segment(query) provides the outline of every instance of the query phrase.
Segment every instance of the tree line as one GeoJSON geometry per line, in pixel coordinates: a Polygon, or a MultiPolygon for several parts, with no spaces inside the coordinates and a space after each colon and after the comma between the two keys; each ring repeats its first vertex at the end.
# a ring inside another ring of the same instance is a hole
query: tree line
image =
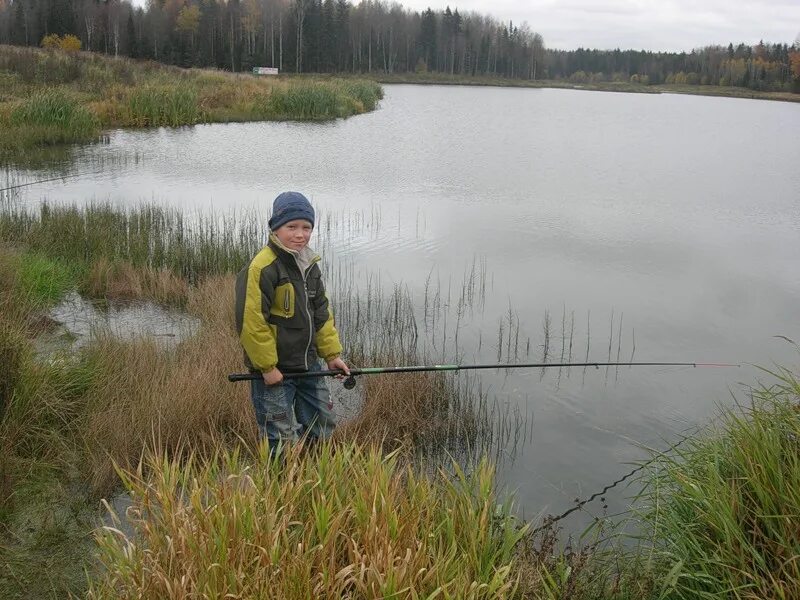
{"type": "Polygon", "coordinates": [[[356,4],[346,0],[148,0],[145,7],[133,5],[129,0],[0,0],[0,43],[39,46],[47,35],[75,35],[86,50],[153,60],[184,66],[208,66],[242,72],[257,66],[273,66],[284,72],[351,73],[438,73],[466,76],[491,76],[522,79],[564,79],[576,82],[622,81],[646,84],[667,83],[744,86],[756,89],[800,91],[800,44],[773,44],[712,46],[686,53],[579,49],[570,51],[546,49],[543,38],[525,23],[504,22],[477,12],[461,13],[456,9],[412,11],[395,2],[364,0],[356,4]]]}

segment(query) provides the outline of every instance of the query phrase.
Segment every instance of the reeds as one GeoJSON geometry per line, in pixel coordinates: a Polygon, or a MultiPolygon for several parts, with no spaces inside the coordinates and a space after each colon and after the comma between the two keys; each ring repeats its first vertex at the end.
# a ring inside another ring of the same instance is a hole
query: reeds
{"type": "Polygon", "coordinates": [[[668,563],[669,572],[664,587],[680,598],[796,598],[800,587],[800,528],[797,521],[800,509],[800,383],[791,370],[780,369],[771,373],[776,383],[753,390],[751,404],[722,411],[719,426],[689,440],[673,453],[662,457],[650,468],[643,497],[645,505],[642,515],[651,529],[655,555],[668,563]]]}
{"type": "Polygon", "coordinates": [[[64,131],[66,135],[73,135],[79,138],[86,138],[97,133],[97,122],[89,112],[83,108],[72,98],[57,89],[46,89],[35,94],[11,112],[10,121],[12,125],[37,126],[50,126],[64,131]]]}
{"type": "Polygon", "coordinates": [[[306,81],[290,87],[275,87],[265,100],[263,106],[263,113],[270,118],[282,119],[327,120],[373,110],[382,95],[382,90],[377,83],[366,81],[321,82],[306,81]]]}
{"type": "Polygon", "coordinates": [[[218,451],[209,461],[191,458],[183,464],[162,454],[148,457],[139,472],[121,474],[135,504],[128,512],[137,532],[131,539],[112,527],[98,534],[104,572],[89,592],[89,598],[136,598],[225,597],[298,599],[315,598],[398,598],[402,597],[505,598],[514,592],[513,551],[523,532],[509,515],[509,502],[499,504],[494,492],[492,469],[485,462],[469,476],[457,468],[455,478],[443,474],[431,480],[401,466],[396,454],[386,455],[351,444],[323,444],[310,456],[303,456],[299,447],[289,454],[284,465],[272,460],[263,444],[250,459],[237,452],[218,451]]]}
{"type": "Polygon", "coordinates": [[[265,241],[266,227],[258,225],[254,217],[243,216],[241,222],[200,217],[188,223],[179,211],[152,206],[143,206],[136,209],[124,210],[101,204],[91,205],[80,208],[73,206],[53,206],[43,203],[37,212],[6,206],[0,213],[0,240],[57,259],[70,261],[88,266],[102,260],[112,263],[126,262],[136,268],[167,269],[193,283],[205,276],[238,271],[265,241]]]}
{"type": "Polygon", "coordinates": [[[97,138],[100,131],[99,121],[85,108],[80,105],[74,98],[57,89],[46,89],[37,91],[12,109],[5,123],[0,118],[0,161],[13,155],[20,149],[32,146],[51,146],[68,143],[90,141],[97,138]]]}
{"type": "Polygon", "coordinates": [[[189,85],[177,82],[170,87],[154,87],[150,86],[136,89],[131,93],[125,106],[123,119],[126,126],[141,127],[147,127],[191,125],[206,120],[205,116],[199,106],[197,91],[189,85]]]}

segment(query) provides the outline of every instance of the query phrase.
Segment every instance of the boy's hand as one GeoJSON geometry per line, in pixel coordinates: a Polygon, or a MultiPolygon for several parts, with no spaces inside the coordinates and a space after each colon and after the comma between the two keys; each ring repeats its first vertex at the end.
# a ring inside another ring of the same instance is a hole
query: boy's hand
{"type": "Polygon", "coordinates": [[[276,385],[283,381],[283,375],[277,367],[267,372],[261,373],[265,384],[269,386],[276,385]]]}
{"type": "MultiPolygon", "coordinates": [[[[349,368],[345,362],[340,357],[339,357],[327,362],[328,370],[342,370],[346,375],[350,374],[349,368]]],[[[335,378],[338,379],[343,379],[345,375],[336,375],[335,378]]]]}

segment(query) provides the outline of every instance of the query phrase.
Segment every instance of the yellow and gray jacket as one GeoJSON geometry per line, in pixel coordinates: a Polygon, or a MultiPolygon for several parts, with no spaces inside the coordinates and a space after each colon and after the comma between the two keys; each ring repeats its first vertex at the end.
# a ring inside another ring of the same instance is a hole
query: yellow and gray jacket
{"type": "Polygon", "coordinates": [[[287,372],[308,370],[318,356],[328,361],[340,355],[342,348],[325,291],[318,264],[320,257],[307,247],[298,253],[286,248],[271,234],[270,241],[237,276],[235,296],[236,325],[248,369],[266,372],[275,367],[287,372]]]}

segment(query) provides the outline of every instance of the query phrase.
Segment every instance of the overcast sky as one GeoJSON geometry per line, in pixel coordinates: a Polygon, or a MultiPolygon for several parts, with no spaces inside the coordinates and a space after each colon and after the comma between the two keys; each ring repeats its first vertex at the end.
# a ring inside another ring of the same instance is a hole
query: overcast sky
{"type": "MultiPolygon", "coordinates": [[[[757,44],[759,40],[791,44],[800,33],[800,0],[502,0],[461,0],[450,3],[451,9],[458,7],[460,12],[473,10],[490,14],[501,20],[527,21],[532,29],[541,33],[548,48],[574,49],[579,47],[604,49],[621,48],[679,51],[714,44],[740,43],[757,44]]],[[[448,1],[434,3],[429,0],[404,0],[400,4],[417,10],[444,8],[448,1]]]]}

